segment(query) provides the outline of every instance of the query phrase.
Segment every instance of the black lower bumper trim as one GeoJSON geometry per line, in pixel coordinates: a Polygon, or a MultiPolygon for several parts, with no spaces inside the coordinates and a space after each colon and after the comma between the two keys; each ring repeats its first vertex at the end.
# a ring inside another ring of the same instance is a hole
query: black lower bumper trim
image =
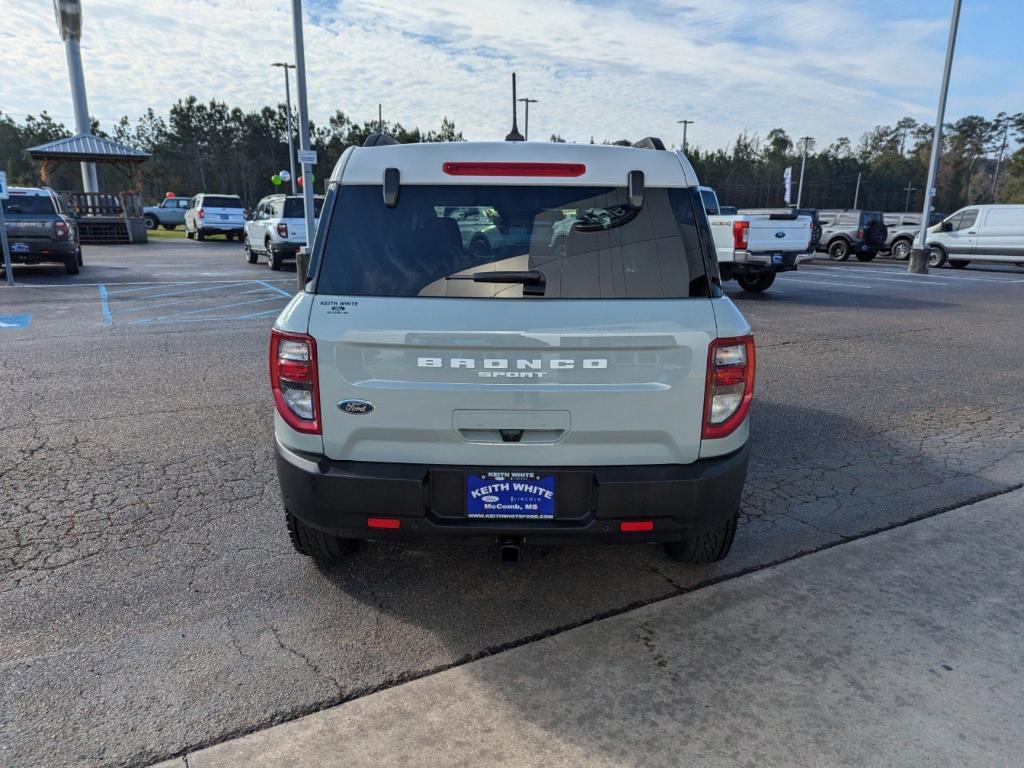
{"type": "Polygon", "coordinates": [[[747,470],[748,446],[728,455],[681,465],[596,466],[592,467],[480,467],[337,461],[291,450],[277,443],[277,470],[286,509],[306,525],[340,537],[402,541],[459,541],[469,543],[487,543],[515,538],[537,544],[672,541],[715,527],[737,513],[747,470]],[[554,519],[535,521],[471,519],[465,515],[466,474],[497,469],[533,471],[557,476],[557,506],[554,519]],[[384,530],[367,528],[368,517],[398,518],[399,528],[384,530]],[[621,521],[653,520],[653,530],[622,533],[621,521]]]}

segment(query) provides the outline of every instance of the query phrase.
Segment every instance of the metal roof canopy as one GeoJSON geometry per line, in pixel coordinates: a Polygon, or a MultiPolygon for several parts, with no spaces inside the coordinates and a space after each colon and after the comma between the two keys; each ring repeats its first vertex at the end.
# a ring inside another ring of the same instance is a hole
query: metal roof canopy
{"type": "Polygon", "coordinates": [[[34,160],[72,160],[115,163],[140,163],[149,159],[152,155],[114,141],[89,134],[79,134],[74,136],[60,139],[25,150],[34,160]]]}

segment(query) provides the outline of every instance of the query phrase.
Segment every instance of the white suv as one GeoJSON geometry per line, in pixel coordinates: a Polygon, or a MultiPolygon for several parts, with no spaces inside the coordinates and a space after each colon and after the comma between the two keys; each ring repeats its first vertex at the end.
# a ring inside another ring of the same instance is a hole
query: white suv
{"type": "Polygon", "coordinates": [[[647,139],[632,148],[551,143],[443,143],[367,146],[346,150],[334,170],[311,257],[310,280],[277,318],[270,339],[270,375],[274,401],[277,468],[291,541],[299,553],[334,563],[364,539],[498,543],[505,559],[515,559],[522,544],[662,542],[678,560],[702,564],[724,558],[732,544],[748,457],[748,411],[753,393],[755,358],[750,326],[721,288],[714,243],[692,168],[684,156],[647,139]],[[463,211],[494,211],[483,224],[516,234],[475,253],[463,211]]]}
{"type": "MultiPolygon", "coordinates": [[[[288,196],[282,194],[265,197],[259,202],[245,226],[244,253],[246,261],[251,264],[257,264],[260,255],[265,255],[271,270],[279,270],[284,259],[294,259],[299,249],[306,245],[306,227],[304,215],[303,200],[302,196],[288,196]]],[[[319,219],[324,200],[320,195],[314,198],[314,213],[315,221],[319,219]]]]}
{"type": "Polygon", "coordinates": [[[212,234],[222,234],[227,241],[236,238],[241,240],[244,232],[245,222],[245,210],[239,195],[228,195],[200,193],[190,200],[184,216],[185,233],[187,238],[201,241],[212,234]]]}

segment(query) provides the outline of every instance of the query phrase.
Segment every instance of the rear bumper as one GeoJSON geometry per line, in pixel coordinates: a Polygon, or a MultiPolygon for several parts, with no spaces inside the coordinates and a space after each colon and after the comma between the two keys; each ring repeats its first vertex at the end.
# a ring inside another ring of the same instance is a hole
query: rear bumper
{"type": "Polygon", "coordinates": [[[204,224],[198,226],[196,231],[204,235],[209,234],[240,234],[244,233],[244,224],[239,225],[227,223],[221,224],[204,224]]]}
{"type": "MultiPolygon", "coordinates": [[[[55,241],[48,239],[30,238],[20,237],[8,234],[9,249],[12,263],[31,264],[50,261],[63,262],[68,255],[77,253],[79,245],[76,241],[69,240],[55,241]],[[24,250],[21,249],[20,244],[28,247],[24,250]]],[[[2,255],[0,255],[0,266],[2,266],[2,255]]]]}
{"type": "Polygon", "coordinates": [[[269,246],[272,253],[283,258],[295,258],[297,253],[303,246],[297,243],[275,242],[271,240],[269,246]]]}
{"type": "Polygon", "coordinates": [[[472,520],[465,515],[466,473],[496,468],[332,461],[317,455],[296,452],[276,443],[277,469],[285,508],[306,525],[345,538],[400,541],[486,543],[514,537],[535,544],[673,541],[714,527],[737,513],[748,464],[748,445],[731,454],[686,465],[664,465],[528,468],[542,473],[556,475],[557,510],[554,519],[541,521],[472,520]],[[400,528],[385,530],[367,528],[368,517],[399,518],[400,528]],[[654,521],[651,531],[621,533],[621,521],[654,521]]]}
{"type": "Polygon", "coordinates": [[[766,270],[777,272],[792,271],[797,269],[800,259],[804,256],[804,252],[782,252],[778,253],[766,252],[737,251],[735,255],[735,264],[739,271],[758,272],[766,270]]]}

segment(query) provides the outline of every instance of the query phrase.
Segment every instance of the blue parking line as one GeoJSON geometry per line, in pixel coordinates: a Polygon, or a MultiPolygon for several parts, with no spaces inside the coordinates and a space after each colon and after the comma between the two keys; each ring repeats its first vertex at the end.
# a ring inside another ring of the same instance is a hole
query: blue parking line
{"type": "MultiPolygon", "coordinates": [[[[160,317],[135,321],[134,324],[147,324],[184,317],[191,315],[221,310],[239,306],[244,306],[274,300],[280,300],[280,296],[273,296],[239,302],[211,306],[172,315],[168,315],[160,317]]],[[[208,317],[203,319],[217,319],[208,317]]]]}
{"type": "Polygon", "coordinates": [[[104,323],[107,325],[112,325],[112,317],[109,305],[109,301],[108,290],[106,284],[100,284],[98,287],[101,307],[104,323]]]}
{"type": "Polygon", "coordinates": [[[206,281],[189,281],[167,282],[153,281],[142,286],[130,288],[113,290],[109,291],[111,295],[117,295],[135,292],[183,285],[200,284],[206,284],[206,281]]]}
{"type": "Polygon", "coordinates": [[[256,282],[271,290],[275,291],[284,296],[290,299],[293,298],[294,294],[283,290],[266,282],[262,280],[258,280],[254,282],[256,282]]]}
{"type": "Polygon", "coordinates": [[[275,316],[279,314],[280,310],[275,308],[271,310],[242,315],[224,316],[209,316],[179,319],[181,316],[171,316],[149,320],[144,320],[136,321],[132,324],[141,325],[183,323],[191,323],[217,321],[245,320],[254,318],[275,316]]]}
{"type": "Polygon", "coordinates": [[[214,286],[202,288],[192,288],[181,291],[175,291],[158,294],[150,294],[142,298],[146,300],[181,295],[188,295],[216,290],[221,290],[243,285],[254,282],[258,283],[262,281],[237,281],[225,284],[219,284],[214,286]]]}

